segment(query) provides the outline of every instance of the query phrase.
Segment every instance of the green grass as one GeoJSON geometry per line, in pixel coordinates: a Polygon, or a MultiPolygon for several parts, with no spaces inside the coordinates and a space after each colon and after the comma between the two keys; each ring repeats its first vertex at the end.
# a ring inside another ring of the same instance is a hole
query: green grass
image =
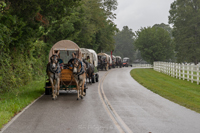
{"type": "Polygon", "coordinates": [[[195,83],[191,83],[190,81],[182,80],[177,79],[165,74],[157,72],[152,69],[133,69],[131,72],[131,76],[138,82],[145,87],[153,92],[158,94],[163,97],[181,105],[185,107],[200,113],[200,85],[198,85],[195,83]]]}
{"type": "Polygon", "coordinates": [[[11,120],[11,118],[21,111],[24,108],[32,102],[42,94],[44,93],[44,80],[42,79],[39,81],[34,81],[29,84],[19,88],[15,89],[14,88],[12,92],[7,92],[0,94],[0,129],[7,123],[11,120]]]}

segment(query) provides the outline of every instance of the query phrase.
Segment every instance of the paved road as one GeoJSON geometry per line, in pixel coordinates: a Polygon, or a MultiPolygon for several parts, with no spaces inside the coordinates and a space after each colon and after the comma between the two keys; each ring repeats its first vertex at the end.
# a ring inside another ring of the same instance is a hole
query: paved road
{"type": "MultiPolygon", "coordinates": [[[[76,101],[77,95],[74,91],[74,93],[65,93],[61,92],[57,100],[53,101],[49,95],[45,95],[36,102],[31,106],[12,123],[3,133],[81,133],[94,133],[98,132],[100,133],[105,132],[114,133],[118,132],[118,131],[111,119],[109,117],[106,111],[103,107],[99,97],[98,90],[98,83],[94,83],[96,84],[89,85],[89,89],[87,89],[87,93],[84,99],[76,101]]],[[[104,75],[105,72],[101,72],[99,76],[104,75]]]]}
{"type": "Polygon", "coordinates": [[[123,68],[120,70],[115,69],[111,71],[106,77],[103,84],[104,88],[105,95],[106,95],[110,103],[115,110],[122,119],[133,132],[134,133],[150,133],[148,132],[157,133],[200,133],[200,114],[174,103],[148,90],[131,78],[130,73],[131,68],[123,68]]]}
{"type": "MultiPolygon", "coordinates": [[[[127,68],[123,68],[113,69],[107,72],[102,70],[99,74],[101,79],[106,78],[101,82],[103,83],[102,88],[114,112],[118,113],[117,120],[121,119],[130,130],[134,133],[150,133],[148,132],[157,133],[200,133],[200,114],[173,103],[146,89],[131,78],[130,73],[131,67],[127,68]]],[[[87,95],[83,100],[76,101],[76,93],[61,93],[57,100],[52,101],[50,96],[45,95],[36,102],[21,114],[3,133],[69,133],[77,133],[81,132],[85,133],[104,132],[114,133],[119,132],[116,122],[111,118],[101,99],[99,91],[98,92],[100,84],[96,83],[88,86],[87,95]]],[[[123,124],[122,127],[124,129],[123,124]]]]}

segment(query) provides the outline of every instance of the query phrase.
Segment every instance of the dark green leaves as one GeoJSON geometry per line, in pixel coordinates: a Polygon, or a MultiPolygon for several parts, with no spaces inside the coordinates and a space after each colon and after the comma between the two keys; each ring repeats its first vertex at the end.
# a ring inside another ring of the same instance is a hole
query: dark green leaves
{"type": "Polygon", "coordinates": [[[146,28],[142,28],[138,31],[136,33],[136,39],[134,43],[134,44],[139,50],[143,59],[150,63],[153,63],[153,61],[164,61],[168,60],[172,58],[174,53],[173,48],[174,48],[173,45],[169,32],[168,32],[162,28],[158,27],[152,27],[154,28],[148,27],[146,28]]]}
{"type": "Polygon", "coordinates": [[[173,30],[173,35],[175,39],[177,55],[177,58],[179,62],[183,62],[185,61],[190,62],[194,62],[196,65],[200,60],[200,13],[200,9],[199,11],[200,5],[200,1],[198,0],[176,0],[171,4],[171,8],[169,12],[170,12],[169,21],[170,24],[173,24],[174,29],[173,30]]]}

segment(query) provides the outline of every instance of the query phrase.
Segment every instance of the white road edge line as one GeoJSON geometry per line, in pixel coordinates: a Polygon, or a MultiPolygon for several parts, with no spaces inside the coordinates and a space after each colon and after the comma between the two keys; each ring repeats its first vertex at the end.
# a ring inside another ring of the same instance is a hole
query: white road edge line
{"type": "Polygon", "coordinates": [[[104,75],[99,83],[98,87],[98,91],[99,95],[104,107],[112,120],[119,131],[120,133],[129,132],[127,133],[132,133],[132,131],[130,129],[121,118],[116,112],[112,106],[111,105],[104,92],[103,87],[103,82],[105,78],[110,71],[105,74],[104,75]]]}
{"type": "Polygon", "coordinates": [[[3,133],[15,120],[25,111],[33,104],[43,96],[45,95],[43,94],[35,100],[30,104],[27,106],[19,113],[12,118],[11,121],[10,121],[1,129],[0,133],[3,133]]]}

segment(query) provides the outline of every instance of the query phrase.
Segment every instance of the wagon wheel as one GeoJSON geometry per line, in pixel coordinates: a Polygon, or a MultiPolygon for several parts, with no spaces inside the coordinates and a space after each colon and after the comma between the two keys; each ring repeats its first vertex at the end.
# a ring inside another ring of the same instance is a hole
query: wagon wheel
{"type": "Polygon", "coordinates": [[[96,79],[95,81],[95,75],[93,75],[92,78],[92,83],[95,83],[96,79]]]}
{"type": "Polygon", "coordinates": [[[99,78],[99,76],[100,75],[96,74],[95,75],[96,82],[98,82],[99,78]]]}

